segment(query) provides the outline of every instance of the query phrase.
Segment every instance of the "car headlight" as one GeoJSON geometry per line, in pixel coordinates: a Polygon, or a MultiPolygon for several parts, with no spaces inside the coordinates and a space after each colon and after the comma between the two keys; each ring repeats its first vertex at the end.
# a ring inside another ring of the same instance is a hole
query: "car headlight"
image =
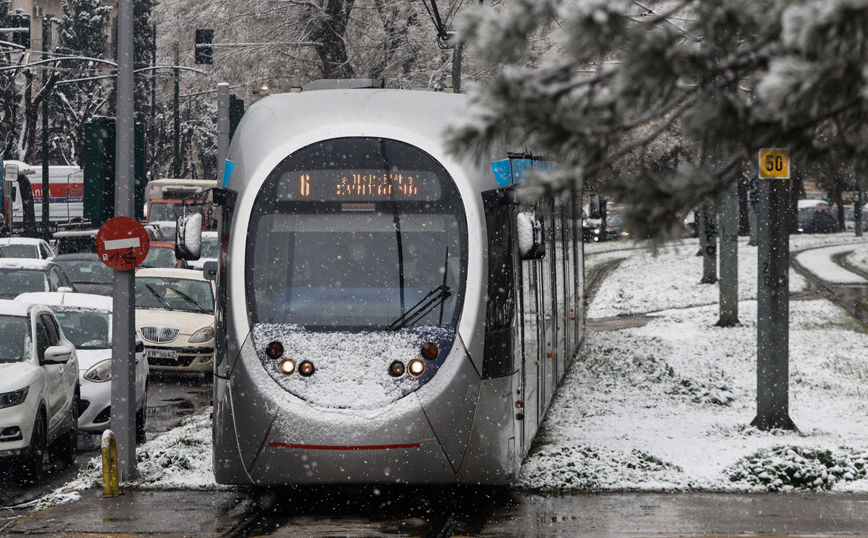
{"type": "Polygon", "coordinates": [[[97,382],[97,383],[109,381],[112,375],[111,359],[107,359],[98,363],[92,367],[85,373],[84,378],[92,382],[97,382]]]}
{"type": "Polygon", "coordinates": [[[24,402],[29,391],[29,386],[18,390],[0,394],[0,409],[18,405],[24,402]]]}
{"type": "Polygon", "coordinates": [[[212,340],[214,337],[214,331],[213,327],[205,327],[195,332],[189,339],[189,343],[203,343],[212,340]]]}

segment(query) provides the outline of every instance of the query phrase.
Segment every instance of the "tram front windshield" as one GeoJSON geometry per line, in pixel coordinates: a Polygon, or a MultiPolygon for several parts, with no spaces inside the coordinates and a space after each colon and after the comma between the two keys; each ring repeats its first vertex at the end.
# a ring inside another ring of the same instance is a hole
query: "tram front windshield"
{"type": "Polygon", "coordinates": [[[462,205],[453,181],[433,158],[411,146],[391,140],[356,138],[330,141],[306,148],[285,160],[269,178],[256,200],[248,236],[247,269],[248,304],[254,323],[285,323],[301,325],[311,330],[383,330],[415,325],[455,324],[464,279],[466,231],[462,205]]]}

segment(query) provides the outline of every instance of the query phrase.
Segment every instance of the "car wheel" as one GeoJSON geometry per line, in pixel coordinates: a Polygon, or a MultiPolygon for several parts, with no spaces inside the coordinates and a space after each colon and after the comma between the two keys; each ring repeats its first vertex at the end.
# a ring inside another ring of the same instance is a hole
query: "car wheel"
{"type": "Polygon", "coordinates": [[[74,464],[77,452],[79,405],[79,398],[76,397],[70,409],[71,426],[69,431],[55,442],[51,449],[51,456],[53,460],[58,459],[68,466],[74,464]]]}
{"type": "Polygon", "coordinates": [[[30,445],[27,450],[27,454],[23,457],[16,477],[19,484],[24,485],[38,484],[42,482],[44,478],[43,462],[46,449],[46,427],[43,413],[40,411],[37,415],[31,437],[30,445]]]}
{"type": "Polygon", "coordinates": [[[136,444],[144,443],[146,440],[146,433],[145,428],[146,424],[147,400],[147,390],[140,410],[136,412],[136,444]]]}

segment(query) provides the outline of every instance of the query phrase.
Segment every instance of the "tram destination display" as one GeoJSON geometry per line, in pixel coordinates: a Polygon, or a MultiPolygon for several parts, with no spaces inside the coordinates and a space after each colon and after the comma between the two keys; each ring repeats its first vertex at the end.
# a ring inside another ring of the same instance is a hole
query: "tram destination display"
{"type": "Polygon", "coordinates": [[[304,201],[434,201],[441,199],[441,182],[434,171],[406,171],[396,170],[390,171],[366,169],[335,169],[333,170],[305,170],[282,173],[277,189],[277,198],[281,200],[304,201]]]}

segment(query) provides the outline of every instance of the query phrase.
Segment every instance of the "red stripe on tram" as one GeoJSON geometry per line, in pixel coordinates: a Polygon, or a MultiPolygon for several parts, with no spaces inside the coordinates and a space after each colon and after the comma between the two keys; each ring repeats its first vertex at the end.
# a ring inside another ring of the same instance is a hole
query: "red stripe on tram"
{"type": "Polygon", "coordinates": [[[269,442],[269,446],[299,449],[316,450],[356,451],[361,450],[383,450],[396,449],[417,448],[421,447],[419,443],[383,445],[313,445],[289,443],[277,442],[269,442]]]}

